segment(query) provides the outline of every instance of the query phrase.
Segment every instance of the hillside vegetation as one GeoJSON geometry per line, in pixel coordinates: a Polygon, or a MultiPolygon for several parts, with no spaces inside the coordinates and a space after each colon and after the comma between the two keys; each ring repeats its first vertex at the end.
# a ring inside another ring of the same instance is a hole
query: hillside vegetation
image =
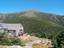
{"type": "Polygon", "coordinates": [[[58,37],[56,36],[60,34],[60,32],[63,32],[64,28],[64,16],[57,15],[45,13],[34,11],[28,11],[26,12],[15,13],[11,14],[13,13],[9,14],[4,14],[0,15],[0,22],[11,23],[21,23],[24,27],[24,31],[30,34],[41,38],[45,37],[46,38],[52,39],[53,42],[55,42],[56,37],[58,37]],[[53,40],[54,40],[54,41],[53,41],[53,40]]]}

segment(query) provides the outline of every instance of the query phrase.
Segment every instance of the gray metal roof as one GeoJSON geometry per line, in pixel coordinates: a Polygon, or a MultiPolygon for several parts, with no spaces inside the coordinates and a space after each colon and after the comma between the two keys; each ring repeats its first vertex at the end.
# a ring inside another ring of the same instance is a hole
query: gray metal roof
{"type": "Polygon", "coordinates": [[[0,23],[0,28],[5,28],[9,30],[12,30],[23,29],[23,28],[22,24],[18,23],[14,24],[16,23],[0,23]]]}

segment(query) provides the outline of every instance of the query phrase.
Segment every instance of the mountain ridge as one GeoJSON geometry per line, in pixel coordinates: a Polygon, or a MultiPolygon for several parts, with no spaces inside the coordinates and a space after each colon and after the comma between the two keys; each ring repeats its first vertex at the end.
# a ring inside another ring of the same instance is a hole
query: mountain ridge
{"type": "Polygon", "coordinates": [[[25,32],[29,33],[29,34],[31,34],[31,35],[35,35],[35,36],[43,37],[43,35],[45,31],[46,36],[54,36],[54,33],[56,35],[58,33],[64,30],[64,16],[56,15],[55,14],[48,14],[48,13],[40,12],[38,11],[38,12],[37,11],[36,12],[35,11],[21,12],[20,13],[4,14],[4,15],[0,15],[0,22],[3,22],[3,23],[21,23],[23,25],[25,32]],[[26,13],[27,15],[25,16],[26,13]],[[49,33],[51,33],[51,35],[49,33]],[[31,14],[29,15],[29,14],[31,14]],[[31,16],[30,15],[31,15],[31,16]]]}

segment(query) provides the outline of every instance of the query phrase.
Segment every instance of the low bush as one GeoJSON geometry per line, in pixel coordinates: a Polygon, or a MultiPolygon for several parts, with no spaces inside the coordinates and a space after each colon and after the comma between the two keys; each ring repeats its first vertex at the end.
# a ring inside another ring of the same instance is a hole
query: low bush
{"type": "Polygon", "coordinates": [[[13,39],[4,38],[0,39],[0,45],[9,45],[7,46],[12,45],[17,45],[24,46],[25,45],[24,42],[19,39],[15,38],[17,39],[13,39]]]}

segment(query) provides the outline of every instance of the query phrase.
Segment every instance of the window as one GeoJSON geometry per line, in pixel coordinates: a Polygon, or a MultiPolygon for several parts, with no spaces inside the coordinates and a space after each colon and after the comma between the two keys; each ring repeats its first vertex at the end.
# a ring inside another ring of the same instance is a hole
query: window
{"type": "Polygon", "coordinates": [[[22,29],[19,30],[22,31],[22,29]]]}

